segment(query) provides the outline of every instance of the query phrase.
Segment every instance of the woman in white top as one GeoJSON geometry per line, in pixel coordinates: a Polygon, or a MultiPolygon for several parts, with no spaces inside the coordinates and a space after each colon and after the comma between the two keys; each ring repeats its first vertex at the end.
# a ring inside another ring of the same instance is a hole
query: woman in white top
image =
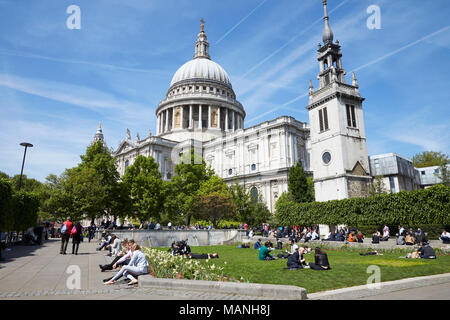
{"type": "Polygon", "coordinates": [[[141,251],[141,247],[137,244],[134,244],[132,248],[132,256],[131,260],[128,265],[122,267],[122,269],[110,280],[103,284],[108,285],[115,283],[120,277],[124,276],[130,280],[128,285],[132,285],[138,282],[135,276],[143,275],[144,274],[148,274],[148,263],[145,254],[141,251]]]}

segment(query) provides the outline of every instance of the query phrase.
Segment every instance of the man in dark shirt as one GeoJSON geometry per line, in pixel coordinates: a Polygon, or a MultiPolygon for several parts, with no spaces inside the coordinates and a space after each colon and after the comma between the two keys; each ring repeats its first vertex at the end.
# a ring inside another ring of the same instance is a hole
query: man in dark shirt
{"type": "Polygon", "coordinates": [[[420,244],[420,247],[418,251],[421,258],[428,259],[436,259],[436,256],[434,251],[432,247],[428,245],[425,245],[422,241],[420,244]]]}

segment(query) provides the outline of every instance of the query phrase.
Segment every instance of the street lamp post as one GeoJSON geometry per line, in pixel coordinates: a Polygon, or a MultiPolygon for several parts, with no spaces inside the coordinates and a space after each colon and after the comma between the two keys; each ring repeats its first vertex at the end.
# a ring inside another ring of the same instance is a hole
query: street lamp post
{"type": "Polygon", "coordinates": [[[21,143],[20,144],[20,145],[25,147],[23,160],[21,172],[19,183],[19,190],[21,189],[22,179],[24,165],[26,153],[28,147],[32,147],[34,146],[30,143],[25,142],[21,143]]]}

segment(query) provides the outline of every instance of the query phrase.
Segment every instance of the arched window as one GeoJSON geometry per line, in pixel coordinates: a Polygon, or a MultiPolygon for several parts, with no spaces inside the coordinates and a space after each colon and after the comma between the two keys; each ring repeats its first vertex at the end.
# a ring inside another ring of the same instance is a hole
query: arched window
{"type": "Polygon", "coordinates": [[[233,171],[232,169],[229,169],[228,172],[229,175],[232,175],[233,171]]]}
{"type": "Polygon", "coordinates": [[[251,170],[254,171],[256,170],[256,164],[252,164],[251,166],[251,170]]]}
{"type": "Polygon", "coordinates": [[[258,201],[258,189],[256,187],[252,187],[251,190],[251,196],[252,200],[254,203],[258,201]]]}
{"type": "Polygon", "coordinates": [[[125,163],[125,167],[126,169],[129,165],[129,161],[128,159],[125,163]]]}

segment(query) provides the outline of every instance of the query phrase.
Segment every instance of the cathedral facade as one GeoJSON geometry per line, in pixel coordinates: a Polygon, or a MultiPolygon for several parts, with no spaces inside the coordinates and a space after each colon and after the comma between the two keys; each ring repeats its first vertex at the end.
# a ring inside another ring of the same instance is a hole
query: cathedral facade
{"type": "MultiPolygon", "coordinates": [[[[143,138],[138,135],[133,140],[128,129],[126,137],[112,153],[116,160],[119,173],[123,175],[127,166],[132,165],[137,155],[152,156],[158,164],[163,179],[170,180],[174,173],[174,168],[181,156],[193,148],[215,172],[229,184],[239,183],[256,195],[260,195],[273,213],[275,203],[281,194],[288,190],[288,173],[290,167],[300,161],[307,173],[314,178],[316,201],[323,201],[366,195],[372,178],[370,172],[366,143],[362,103],[364,99],[360,96],[355,74],[351,84],[346,84],[341,48],[338,41],[334,42],[327,12],[326,0],[324,0],[324,29],[322,37],[323,42],[318,48],[319,85],[316,91],[310,82],[308,111],[309,115],[309,124],[285,115],[250,127],[244,128],[245,108],[237,99],[228,75],[222,67],[211,59],[203,22],[195,44],[194,57],[178,69],[173,77],[165,97],[156,108],[156,135],[149,134],[143,138]]],[[[100,127],[95,139],[103,140],[100,127]]]]}

